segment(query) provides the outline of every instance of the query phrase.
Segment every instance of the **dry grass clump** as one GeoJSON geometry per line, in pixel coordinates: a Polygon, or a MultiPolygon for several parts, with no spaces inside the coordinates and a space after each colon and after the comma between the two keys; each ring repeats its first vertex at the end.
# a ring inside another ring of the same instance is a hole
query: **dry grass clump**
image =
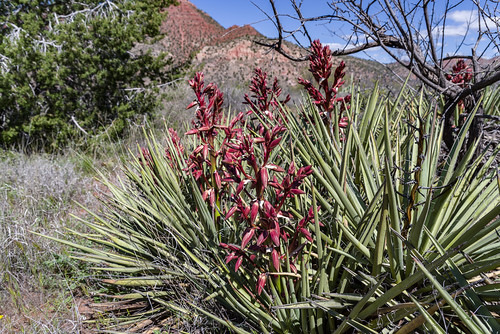
{"type": "Polygon", "coordinates": [[[85,205],[95,206],[96,202],[91,193],[92,178],[84,173],[68,156],[26,155],[11,152],[1,153],[0,166],[0,247],[0,313],[3,317],[0,321],[0,332],[59,333],[78,332],[79,319],[75,307],[75,295],[83,274],[81,266],[69,258],[66,248],[45,238],[35,235],[31,231],[54,236],[64,234],[64,227],[75,227],[76,221],[70,219],[69,213],[77,211],[75,200],[85,205]]]}

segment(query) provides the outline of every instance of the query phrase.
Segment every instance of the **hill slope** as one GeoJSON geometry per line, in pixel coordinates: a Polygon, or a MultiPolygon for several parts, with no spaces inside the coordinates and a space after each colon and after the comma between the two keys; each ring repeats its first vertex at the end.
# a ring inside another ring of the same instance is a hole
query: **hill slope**
{"type": "MultiPolygon", "coordinates": [[[[207,80],[215,82],[221,86],[240,87],[247,86],[256,67],[260,67],[272,76],[277,76],[284,87],[289,89],[297,85],[298,76],[309,78],[308,66],[307,62],[298,63],[289,60],[277,53],[253,43],[254,40],[266,40],[266,38],[251,26],[234,26],[226,29],[207,14],[197,8],[187,0],[180,0],[178,6],[172,6],[167,9],[168,15],[162,26],[162,30],[167,36],[156,45],[155,49],[165,51],[171,54],[176,64],[191,60],[193,71],[204,71],[207,80]]],[[[385,65],[372,61],[349,56],[337,58],[337,64],[343,59],[346,63],[346,80],[352,80],[366,88],[372,87],[377,80],[381,81],[381,85],[392,89],[398,86],[400,81],[385,65]]],[[[304,50],[291,43],[285,43],[288,51],[295,55],[304,54],[304,50]]]]}
{"type": "Polygon", "coordinates": [[[164,49],[173,55],[176,62],[183,62],[207,45],[215,45],[229,41],[244,36],[262,36],[252,27],[248,25],[241,27],[237,26],[233,26],[227,29],[224,28],[207,14],[195,7],[192,3],[187,0],[180,0],[178,6],[172,6],[167,9],[167,19],[162,23],[161,32],[167,35],[159,43],[164,49]]]}

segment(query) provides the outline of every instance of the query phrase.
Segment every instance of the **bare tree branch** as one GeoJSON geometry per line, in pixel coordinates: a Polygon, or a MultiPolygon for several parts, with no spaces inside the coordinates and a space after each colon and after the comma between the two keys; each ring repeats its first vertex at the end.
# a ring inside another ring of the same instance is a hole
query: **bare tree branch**
{"type": "MultiPolygon", "coordinates": [[[[474,7],[468,21],[461,27],[464,31],[454,52],[445,55],[446,36],[450,33],[453,27],[449,24],[452,13],[468,3],[462,0],[446,0],[444,11],[437,13],[435,0],[416,0],[412,2],[397,0],[331,0],[327,2],[332,12],[313,17],[304,17],[301,6],[294,0],[290,0],[294,13],[278,13],[274,0],[269,0],[274,14],[268,18],[277,26],[278,38],[272,42],[257,42],[259,44],[273,49],[289,59],[296,61],[306,60],[308,56],[296,57],[288,53],[283,47],[283,43],[286,38],[282,33],[287,33],[298,41],[295,34],[302,34],[311,43],[311,38],[307,24],[313,22],[326,22],[330,24],[343,24],[351,29],[351,35],[343,36],[346,47],[331,51],[333,56],[351,55],[377,47],[382,48],[391,58],[409,71],[426,86],[439,93],[444,95],[447,101],[443,117],[447,119],[444,126],[451,126],[451,111],[459,102],[466,98],[474,104],[478,102],[482,89],[500,81],[500,60],[486,62],[480,61],[488,52],[495,51],[500,54],[500,14],[498,1],[489,1],[473,0],[474,7]],[[455,83],[450,80],[450,60],[467,59],[472,67],[473,81],[469,83],[455,83]],[[298,24],[293,28],[284,27],[280,17],[293,18],[298,24]],[[464,52],[470,37],[475,37],[475,43],[469,47],[470,54],[464,52]]],[[[451,144],[452,135],[446,138],[448,148],[451,144]]]]}

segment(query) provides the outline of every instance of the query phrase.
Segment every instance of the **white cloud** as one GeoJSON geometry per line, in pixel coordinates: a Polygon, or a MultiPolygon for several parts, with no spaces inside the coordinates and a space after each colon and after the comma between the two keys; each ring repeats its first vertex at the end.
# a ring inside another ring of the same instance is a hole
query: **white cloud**
{"type": "MultiPolygon", "coordinates": [[[[447,36],[463,36],[470,32],[471,27],[469,26],[468,28],[467,24],[463,24],[465,25],[457,25],[453,26],[447,25],[444,30],[444,35],[447,36]]],[[[439,33],[439,35],[442,35],[441,30],[442,32],[442,28],[438,28],[437,30],[439,33]]]]}
{"type": "Polygon", "coordinates": [[[456,22],[461,23],[470,22],[476,20],[477,22],[477,12],[474,10],[455,10],[455,11],[448,13],[448,18],[456,22]]]}
{"type": "MultiPolygon", "coordinates": [[[[500,17],[494,17],[490,18],[486,17],[482,17],[478,20],[478,15],[476,10],[455,10],[447,14],[448,19],[454,22],[454,24],[450,24],[445,26],[444,33],[445,36],[463,36],[469,33],[477,32],[480,26],[480,21],[483,29],[486,27],[491,28],[499,24],[500,24],[500,17]]],[[[437,28],[440,33],[443,28],[437,28]]]]}

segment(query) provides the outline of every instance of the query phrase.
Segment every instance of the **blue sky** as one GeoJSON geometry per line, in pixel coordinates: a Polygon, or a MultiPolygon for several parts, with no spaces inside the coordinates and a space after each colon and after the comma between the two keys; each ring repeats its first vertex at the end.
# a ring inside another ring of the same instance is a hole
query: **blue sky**
{"type": "MultiPolygon", "coordinates": [[[[239,25],[250,24],[265,36],[270,37],[277,37],[275,26],[267,19],[266,14],[272,13],[268,0],[190,0],[195,6],[207,13],[223,26],[227,28],[233,25],[239,25]]],[[[456,1],[450,1],[450,3],[459,3],[459,5],[448,13],[448,22],[445,32],[444,54],[451,54],[455,52],[457,45],[464,42],[463,50],[470,55],[470,48],[474,45],[477,35],[473,33],[468,39],[462,40],[468,27],[470,31],[477,30],[478,23],[475,15],[472,11],[474,3],[472,0],[456,1]]],[[[350,31],[348,27],[324,23],[313,23],[308,26],[312,39],[319,38],[322,43],[330,43],[332,50],[346,44],[341,37],[349,35],[350,31]]],[[[311,17],[331,12],[325,0],[304,0],[302,8],[305,17],[311,17]]],[[[372,58],[382,62],[387,62],[392,60],[382,49],[378,48],[363,54],[355,55],[364,58],[372,58]]],[[[277,9],[281,13],[292,12],[288,0],[276,0],[277,9]]],[[[446,1],[435,0],[435,17],[441,17],[444,13],[444,8],[446,1]]],[[[290,28],[295,26],[294,22],[284,19],[284,24],[290,28]]],[[[485,54],[487,58],[499,55],[491,50],[485,54]]],[[[414,1],[402,1],[406,4],[412,3],[414,1]]],[[[483,3],[492,0],[479,0],[483,3]]],[[[485,46],[484,41],[480,46],[485,46]]],[[[498,16],[494,20],[499,20],[498,16]]]]}
{"type": "MultiPolygon", "coordinates": [[[[271,14],[272,8],[267,0],[190,0],[196,7],[207,13],[223,26],[227,28],[233,25],[240,25],[249,24],[256,28],[259,32],[268,37],[274,37],[277,35],[275,27],[268,19],[264,13],[271,14]]],[[[314,3],[314,5],[303,5],[303,14],[306,16],[320,15],[328,12],[329,8],[326,0],[306,0],[306,2],[314,3]]],[[[318,38],[327,42],[332,40],[330,32],[322,25],[313,24],[309,27],[314,34],[314,38],[318,38]]],[[[290,12],[291,8],[288,4],[288,0],[277,0],[276,5],[279,12],[290,12]]]]}

